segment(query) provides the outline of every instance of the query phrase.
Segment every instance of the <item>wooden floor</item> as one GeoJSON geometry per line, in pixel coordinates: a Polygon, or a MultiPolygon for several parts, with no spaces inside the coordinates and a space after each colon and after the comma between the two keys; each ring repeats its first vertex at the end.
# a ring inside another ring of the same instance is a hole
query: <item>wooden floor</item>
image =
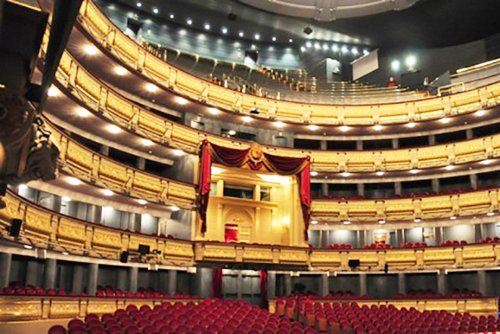
{"type": "Polygon", "coordinates": [[[55,320],[32,321],[18,322],[4,323],[0,323],[0,333],[3,334],[47,334],[49,330],[53,325],[60,324],[66,326],[71,319],[57,319],[55,320]]]}

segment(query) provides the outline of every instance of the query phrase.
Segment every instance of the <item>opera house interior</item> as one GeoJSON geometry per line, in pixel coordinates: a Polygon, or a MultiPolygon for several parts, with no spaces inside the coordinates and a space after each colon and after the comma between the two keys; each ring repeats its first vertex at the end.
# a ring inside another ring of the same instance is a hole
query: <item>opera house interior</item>
{"type": "Polygon", "coordinates": [[[47,0],[0,0],[0,333],[5,334],[316,334],[355,334],[500,333],[500,21],[498,0],[47,0]]]}

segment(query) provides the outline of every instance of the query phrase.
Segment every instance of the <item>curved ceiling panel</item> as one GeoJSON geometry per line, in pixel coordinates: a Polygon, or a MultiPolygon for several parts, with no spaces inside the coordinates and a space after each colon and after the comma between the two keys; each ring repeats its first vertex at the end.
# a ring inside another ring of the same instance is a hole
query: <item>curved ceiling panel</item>
{"type": "Polygon", "coordinates": [[[410,7],[419,0],[238,0],[241,2],[254,7],[281,15],[313,19],[320,21],[333,21],[334,19],[367,16],[393,10],[399,11],[410,7]]]}

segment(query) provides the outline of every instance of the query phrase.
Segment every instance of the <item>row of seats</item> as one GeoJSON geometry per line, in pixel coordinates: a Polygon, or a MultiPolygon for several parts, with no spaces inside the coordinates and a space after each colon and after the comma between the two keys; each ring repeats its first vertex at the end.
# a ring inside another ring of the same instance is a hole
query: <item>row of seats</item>
{"type": "Polygon", "coordinates": [[[456,289],[446,294],[439,293],[429,290],[419,290],[415,291],[411,290],[404,294],[399,294],[394,297],[396,299],[428,299],[451,298],[473,298],[482,297],[482,293],[472,290],[464,289],[462,290],[456,289]]]}
{"type": "MultiPolygon", "coordinates": [[[[440,191],[439,193],[431,191],[429,192],[417,192],[408,194],[400,195],[395,195],[389,198],[415,198],[430,197],[444,195],[450,195],[466,193],[479,191],[483,190],[487,190],[496,189],[496,187],[492,185],[488,185],[490,186],[479,187],[476,189],[470,188],[466,188],[440,191]]],[[[329,195],[325,196],[312,194],[313,199],[322,200],[337,200],[341,201],[354,200],[364,200],[367,198],[364,196],[355,194],[351,195],[329,195]]]]}
{"type": "Polygon", "coordinates": [[[122,298],[144,298],[167,299],[188,299],[197,298],[188,294],[178,293],[171,295],[165,294],[159,291],[157,291],[151,288],[146,289],[142,287],[138,288],[138,291],[134,293],[130,292],[122,292],[120,288],[115,289],[110,287],[104,287],[98,286],[96,294],[96,297],[122,298]]]}
{"type": "MultiPolygon", "coordinates": [[[[426,242],[406,242],[400,244],[400,248],[414,248],[441,247],[452,247],[468,245],[468,242],[464,240],[459,241],[457,240],[448,240],[441,242],[436,246],[427,244],[426,242]]],[[[368,245],[364,245],[362,249],[390,249],[395,248],[391,245],[381,241],[381,243],[373,243],[368,245]]],[[[343,250],[352,249],[357,249],[349,244],[331,244],[322,248],[331,249],[343,250]]],[[[489,237],[485,239],[479,239],[477,243],[479,244],[498,243],[500,242],[500,237],[489,237]]],[[[312,248],[316,248],[310,244],[309,247],[312,248]]]]}
{"type": "MultiPolygon", "coordinates": [[[[104,287],[99,286],[95,295],[96,297],[107,298],[143,298],[166,299],[190,299],[197,298],[187,294],[177,293],[171,296],[155,290],[151,288],[146,289],[142,287],[138,288],[138,291],[134,293],[130,292],[124,292],[119,289],[114,289],[110,287],[102,288],[104,287]]],[[[12,283],[7,287],[0,289],[0,295],[33,296],[79,297],[88,297],[89,295],[84,292],[78,294],[74,292],[67,292],[63,289],[46,289],[39,287],[35,287],[31,285],[24,286],[18,283],[12,283]]]]}
{"type": "Polygon", "coordinates": [[[185,304],[178,302],[173,304],[166,302],[161,305],[156,305],[152,310],[147,304],[138,308],[134,305],[129,305],[124,309],[119,309],[112,314],[105,314],[100,317],[94,314],[87,315],[84,320],[72,319],[66,328],[60,325],[53,326],[48,333],[53,334],[159,334],[167,333],[212,334],[286,334],[290,333],[299,334],[314,334],[318,332],[314,329],[305,327],[301,323],[277,316],[244,301],[207,299],[199,304],[189,302],[185,304]]]}
{"type": "Polygon", "coordinates": [[[426,311],[420,312],[413,307],[409,309],[403,308],[399,310],[394,305],[384,306],[360,306],[357,302],[335,303],[315,303],[311,301],[304,302],[301,308],[302,321],[315,326],[321,331],[328,330],[333,333],[339,330],[359,334],[416,334],[439,333],[449,334],[491,331],[500,331],[500,323],[498,317],[473,316],[468,313],[452,314],[446,311],[426,311]]]}

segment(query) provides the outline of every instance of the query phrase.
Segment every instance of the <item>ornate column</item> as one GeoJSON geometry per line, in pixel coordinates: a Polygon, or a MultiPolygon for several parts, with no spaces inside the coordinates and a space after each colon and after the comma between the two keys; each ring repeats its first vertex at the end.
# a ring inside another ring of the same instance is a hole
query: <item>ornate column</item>
{"type": "Polygon", "coordinates": [[[138,286],[138,276],[139,268],[137,267],[130,267],[129,270],[129,291],[133,293],[137,292],[138,286]]]}
{"type": "Polygon", "coordinates": [[[87,293],[91,296],[95,295],[97,290],[97,286],[98,276],[99,265],[96,263],[90,263],[89,265],[88,280],[87,293]]]}
{"type": "Polygon", "coordinates": [[[7,287],[9,283],[12,259],[12,254],[8,253],[1,253],[0,256],[0,288],[2,288],[7,287]]]}
{"type": "Polygon", "coordinates": [[[54,289],[55,287],[56,282],[57,266],[57,260],[55,259],[47,259],[45,260],[44,281],[44,285],[45,289],[54,289]]]}

